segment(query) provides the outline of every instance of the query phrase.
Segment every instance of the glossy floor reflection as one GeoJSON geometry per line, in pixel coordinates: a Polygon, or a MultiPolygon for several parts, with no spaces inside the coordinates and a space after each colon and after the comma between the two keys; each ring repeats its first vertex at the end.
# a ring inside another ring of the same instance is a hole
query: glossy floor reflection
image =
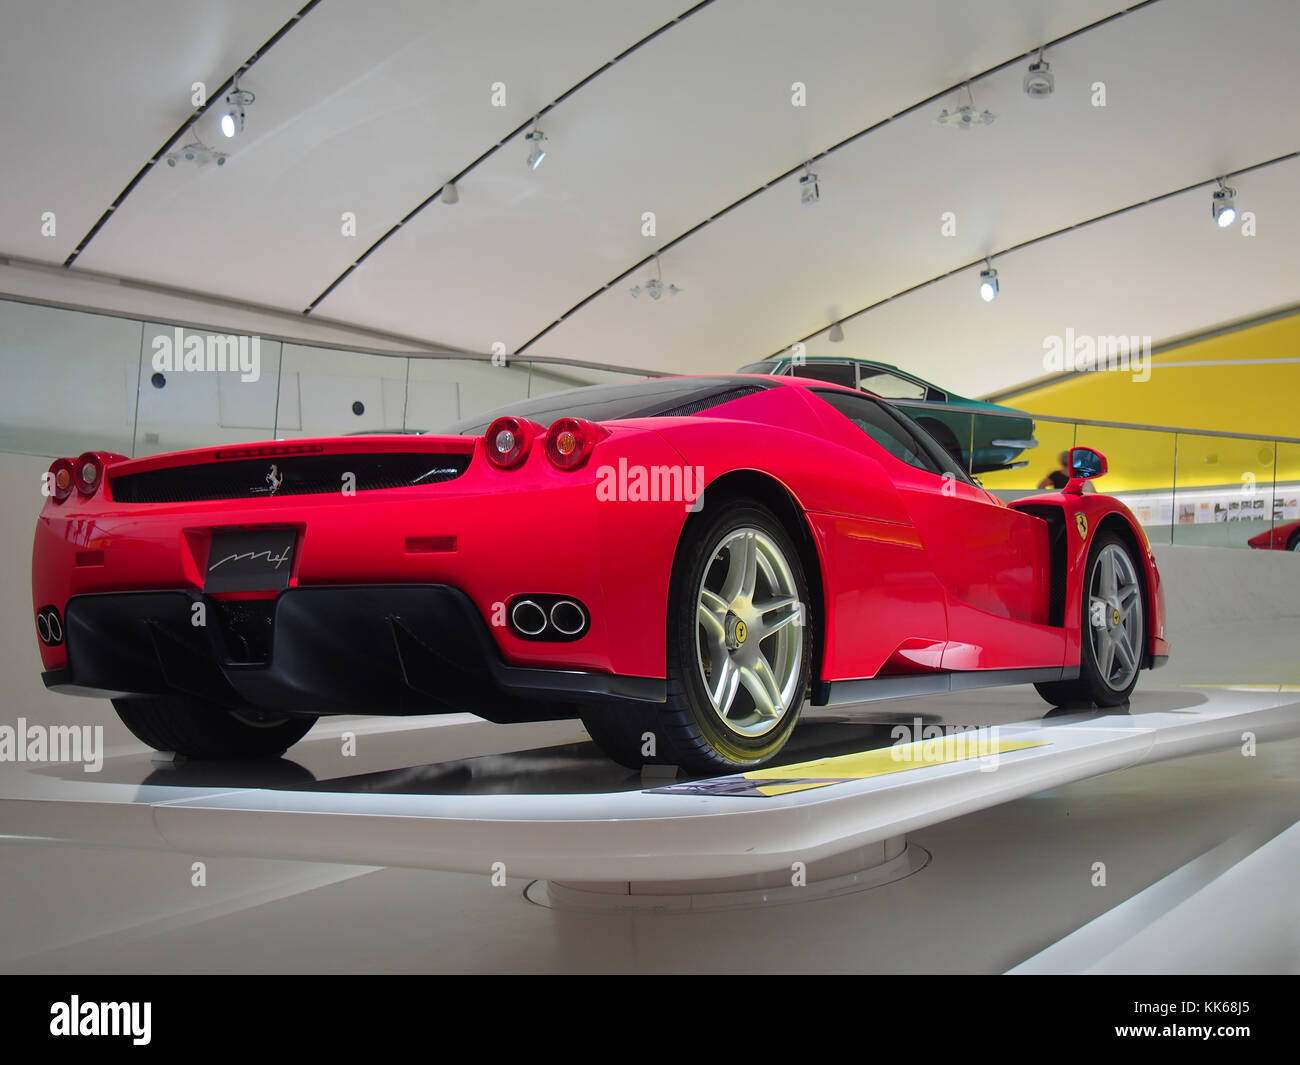
{"type": "MultiPolygon", "coordinates": [[[[577,795],[639,790],[648,785],[640,774],[609,761],[587,738],[579,721],[496,726],[460,714],[454,719],[382,719],[397,728],[391,732],[376,730],[376,722],[322,722],[280,760],[218,763],[185,761],[163,765],[142,750],[107,759],[95,782],[204,789],[264,788],[268,789],[439,795],[498,794],[577,795]],[[343,755],[342,734],[354,733],[355,755],[343,755]],[[490,753],[466,753],[496,746],[490,753]]],[[[776,764],[788,764],[890,746],[898,725],[985,727],[1040,718],[1044,726],[1072,724],[1099,716],[1100,711],[1049,707],[1028,690],[1002,690],[864,704],[856,707],[808,710],[776,764]]],[[[1137,691],[1130,705],[1107,712],[1135,716],[1192,708],[1207,701],[1202,691],[1137,691]]],[[[86,778],[77,766],[29,767],[27,771],[75,783],[86,778]]],[[[693,779],[684,773],[674,779],[693,779]]]]}

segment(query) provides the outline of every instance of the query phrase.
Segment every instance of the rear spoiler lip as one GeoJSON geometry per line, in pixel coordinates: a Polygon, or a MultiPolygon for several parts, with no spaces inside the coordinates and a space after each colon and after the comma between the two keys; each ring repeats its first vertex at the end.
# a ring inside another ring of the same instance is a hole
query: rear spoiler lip
{"type": "Polygon", "coordinates": [[[446,453],[472,455],[480,438],[469,436],[441,436],[402,434],[307,438],[240,443],[165,453],[112,463],[106,468],[110,478],[165,469],[264,458],[269,462],[302,454],[446,453]]]}

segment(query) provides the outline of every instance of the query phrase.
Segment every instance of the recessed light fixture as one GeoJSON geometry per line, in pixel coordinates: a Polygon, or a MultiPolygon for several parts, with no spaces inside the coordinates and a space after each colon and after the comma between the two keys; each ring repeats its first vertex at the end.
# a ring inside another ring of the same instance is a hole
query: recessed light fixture
{"type": "Polygon", "coordinates": [[[991,266],[991,262],[986,258],[986,266],[979,274],[979,292],[981,299],[985,302],[992,302],[997,296],[999,292],[998,271],[991,266]]]}
{"type": "Polygon", "coordinates": [[[539,126],[539,118],[535,118],[532,128],[525,138],[530,145],[530,150],[527,160],[528,167],[535,170],[547,154],[546,150],[543,146],[547,138],[539,126]]]}
{"type": "Polygon", "coordinates": [[[237,84],[225,98],[226,108],[220,120],[220,129],[224,136],[231,139],[243,131],[245,123],[245,108],[255,101],[255,93],[239,89],[237,84]]]}
{"type": "Polygon", "coordinates": [[[1050,65],[1043,57],[1043,52],[1040,48],[1036,61],[1030,64],[1023,80],[1023,86],[1025,94],[1033,99],[1041,99],[1051,96],[1054,90],[1054,79],[1050,65]]]}
{"type": "Polygon", "coordinates": [[[953,109],[944,108],[936,118],[937,123],[943,125],[960,129],[968,129],[980,125],[990,125],[996,119],[996,115],[986,109],[981,111],[975,107],[971,90],[968,83],[966,87],[969,102],[953,109]]]}
{"type": "Polygon", "coordinates": [[[440,196],[442,203],[449,205],[453,205],[459,202],[458,190],[454,182],[449,182],[442,187],[440,196]]]}
{"type": "Polygon", "coordinates": [[[819,199],[819,193],[818,176],[811,169],[810,163],[806,163],[804,167],[804,174],[799,178],[800,196],[801,205],[807,206],[817,203],[819,199]]]}
{"type": "Polygon", "coordinates": [[[1212,216],[1219,228],[1227,228],[1235,223],[1237,216],[1235,204],[1236,189],[1226,185],[1225,179],[1221,177],[1218,180],[1218,188],[1212,194],[1212,216]]]}

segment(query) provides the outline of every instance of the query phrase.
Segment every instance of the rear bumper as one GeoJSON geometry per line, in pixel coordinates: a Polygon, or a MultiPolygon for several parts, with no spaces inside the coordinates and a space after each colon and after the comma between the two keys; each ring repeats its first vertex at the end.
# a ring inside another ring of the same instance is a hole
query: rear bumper
{"type": "Polygon", "coordinates": [[[662,702],[666,697],[665,680],[585,671],[511,666],[504,661],[482,615],[463,591],[447,584],[365,585],[290,588],[265,603],[263,616],[252,621],[265,630],[243,639],[249,620],[233,623],[221,602],[192,589],[73,596],[65,611],[67,666],[43,673],[46,687],[59,692],[103,697],[136,694],[182,694],[226,705],[315,714],[416,714],[470,712],[494,721],[514,721],[573,715],[576,702],[662,702]]]}

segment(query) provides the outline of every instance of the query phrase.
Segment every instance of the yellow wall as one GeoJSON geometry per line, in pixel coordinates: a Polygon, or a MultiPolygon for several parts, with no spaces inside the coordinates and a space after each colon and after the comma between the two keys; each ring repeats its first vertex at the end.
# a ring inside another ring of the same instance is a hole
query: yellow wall
{"type": "MultiPolygon", "coordinates": [[[[1103,371],[1074,376],[996,400],[1034,414],[1199,429],[1221,432],[1300,437],[1300,312],[1288,316],[1171,348],[1153,355],[1149,380],[1135,380],[1129,372],[1103,371]]],[[[1107,456],[1110,469],[1102,490],[1117,491],[1168,486],[1173,465],[1173,435],[1080,426],[1077,443],[1096,447],[1107,456]]],[[[1235,485],[1252,476],[1264,483],[1274,479],[1272,445],[1259,441],[1238,441],[1179,435],[1177,468],[1179,485],[1235,485]]],[[[1026,470],[985,475],[982,479],[990,488],[1029,488],[1055,464],[1056,453],[1073,442],[1073,428],[1039,421],[1036,434],[1041,446],[1028,454],[1030,465],[1026,470]]],[[[1277,480],[1300,480],[1300,444],[1283,445],[1278,446],[1277,480]]]]}

